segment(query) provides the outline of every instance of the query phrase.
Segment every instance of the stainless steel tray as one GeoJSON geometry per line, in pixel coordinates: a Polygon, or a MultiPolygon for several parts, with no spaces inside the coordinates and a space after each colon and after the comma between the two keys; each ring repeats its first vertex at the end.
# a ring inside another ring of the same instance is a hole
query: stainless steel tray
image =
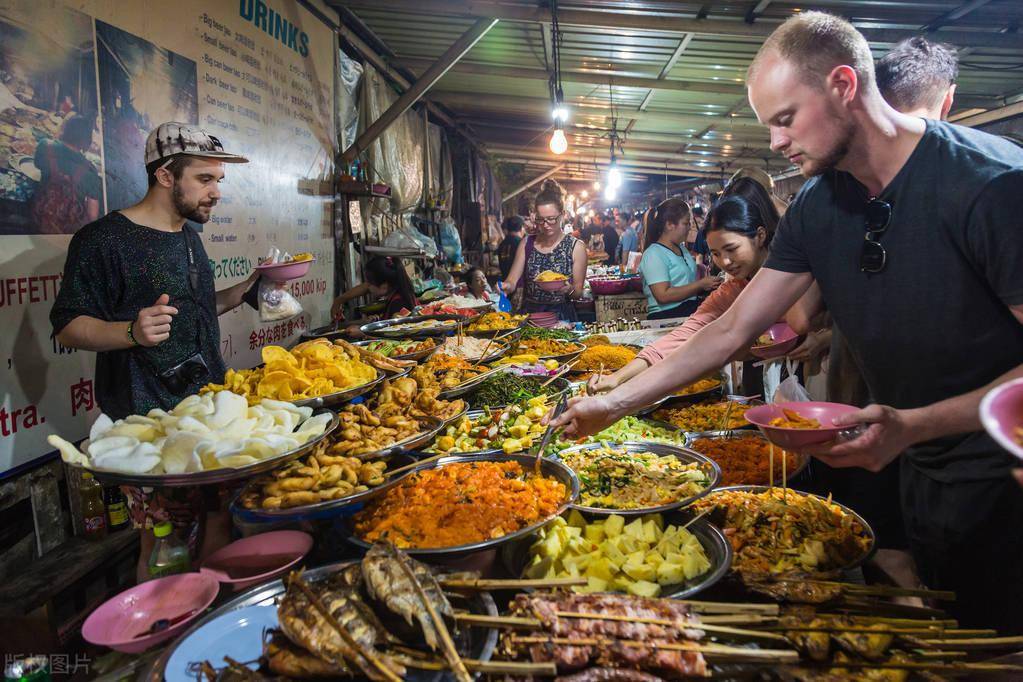
{"type": "MultiPolygon", "coordinates": [[[[718,440],[724,440],[736,437],[753,437],[758,438],[769,444],[770,442],[761,432],[754,430],[734,430],[722,430],[687,434],[690,449],[696,449],[692,447],[694,442],[698,439],[706,438],[718,440]]],[[[792,470],[787,472],[787,476],[790,481],[805,470],[809,464],[811,457],[805,454],[787,451],[796,458],[796,465],[792,470]]],[[[778,451],[782,451],[784,449],[775,445],[778,451]]]]}
{"type": "MultiPolygon", "coordinates": [[[[636,509],[614,509],[587,506],[577,502],[570,507],[589,514],[606,516],[612,514],[628,517],[639,516],[652,513],[662,513],[683,508],[705,496],[720,482],[721,472],[717,464],[707,457],[692,450],[661,443],[630,441],[622,443],[606,443],[608,447],[634,453],[650,452],[659,456],[672,456],[684,464],[695,463],[709,478],[709,483],[706,488],[696,495],[678,500],[668,504],[636,509]]],[[[561,451],[554,457],[560,461],[566,454],[603,448],[603,443],[589,443],[582,445],[574,446],[561,451]]]]}
{"type": "Polygon", "coordinates": [[[320,396],[299,400],[289,401],[297,406],[316,408],[330,407],[342,404],[373,390],[388,377],[395,377],[399,375],[389,375],[379,370],[375,370],[377,374],[376,378],[366,383],[340,391],[320,396]]]}
{"type": "MultiPolygon", "coordinates": [[[[478,359],[464,358],[470,362],[479,365],[485,365],[501,358],[509,352],[510,346],[506,343],[499,341],[495,341],[491,343],[489,348],[487,348],[488,354],[478,359]]],[[[443,345],[439,345],[439,349],[449,355],[453,355],[453,353],[445,349],[443,345]]]]}
{"type": "Polygon", "coordinates": [[[445,336],[456,331],[457,325],[427,327],[419,329],[392,329],[397,325],[435,320],[439,322],[452,320],[457,322],[461,321],[465,326],[471,318],[466,318],[456,315],[437,315],[421,316],[415,315],[371,322],[360,327],[360,331],[371,337],[390,339],[412,338],[417,339],[431,337],[445,336]]]}
{"type": "MultiPolygon", "coordinates": [[[[486,455],[491,457],[503,455],[503,448],[487,448],[485,449],[465,452],[451,453],[450,456],[486,455]]],[[[464,417],[468,418],[470,421],[478,419],[486,414],[485,410],[468,410],[462,413],[459,418],[464,417]]],[[[431,453],[437,452],[428,448],[424,451],[431,453]]],[[[447,426],[453,423],[453,420],[444,426],[445,431],[447,426]]],[[[437,436],[440,437],[440,431],[437,436]]]]}
{"type": "Polygon", "coordinates": [[[496,336],[498,340],[507,340],[516,339],[521,333],[527,322],[523,321],[518,326],[510,328],[497,330],[478,330],[464,329],[463,333],[467,335],[482,338],[492,338],[496,336]]]}
{"type": "Polygon", "coordinates": [[[720,377],[720,382],[718,386],[711,389],[683,395],[677,395],[673,394],[660,399],[639,411],[639,414],[649,414],[658,409],[679,406],[683,406],[701,402],[710,398],[719,397],[723,395],[725,384],[724,379],[720,377]]]}
{"type": "Polygon", "coordinates": [[[178,487],[224,483],[243,479],[275,469],[310,452],[319,442],[331,434],[339,426],[339,417],[329,410],[316,410],[313,415],[328,412],[333,416],[322,434],[295,449],[240,468],[222,468],[182,474],[137,474],[90,468],[78,464],[64,463],[68,467],[93,474],[96,479],[102,483],[147,487],[178,487]]]}
{"type": "MultiPolygon", "coordinates": [[[[286,590],[283,580],[279,579],[253,588],[230,600],[199,620],[161,654],[146,677],[147,682],[162,682],[168,661],[180,645],[205,625],[228,613],[251,606],[273,606],[286,590]]],[[[457,634],[452,633],[462,656],[488,662],[495,651],[498,640],[498,629],[467,627],[457,634]]],[[[470,613],[489,616],[498,616],[498,610],[490,592],[473,592],[453,603],[456,608],[466,608],[470,613]]],[[[409,668],[405,682],[451,682],[456,678],[449,672],[436,672],[409,668]]],[[[351,565],[354,561],[344,561],[304,571],[303,576],[306,580],[315,581],[351,565]]],[[[262,637],[262,632],[247,633],[262,637]]],[[[211,661],[214,665],[221,663],[211,661]]]]}
{"type": "MultiPolygon", "coordinates": [[[[539,355],[539,361],[544,362],[550,360],[554,360],[562,364],[570,362],[578,357],[586,348],[581,343],[575,342],[565,342],[568,343],[577,343],[580,347],[580,349],[560,354],[550,355],[539,355]]],[[[514,347],[510,350],[512,354],[519,354],[518,349],[514,347]]],[[[523,350],[520,354],[531,354],[530,350],[523,350]]]]}
{"type": "MultiPolygon", "coordinates": [[[[702,575],[683,583],[663,585],[660,597],[680,599],[690,598],[708,589],[722,579],[728,572],[731,565],[733,553],[730,544],[720,529],[704,519],[700,519],[687,528],[699,541],[711,565],[710,569],[702,575]]],[[[529,548],[535,539],[535,534],[521,539],[502,548],[501,555],[503,566],[512,576],[521,576],[529,563],[529,548]]],[[[683,512],[676,511],[665,514],[665,524],[684,525],[692,516],[683,512]]]]}
{"type": "MultiPolygon", "coordinates": [[[[685,409],[694,405],[699,404],[704,401],[698,401],[689,404],[657,407],[650,411],[644,410],[637,411],[637,414],[661,423],[668,423],[681,430],[685,430],[680,427],[660,419],[654,419],[653,416],[658,410],[665,409],[685,409]]],[[[718,400],[708,401],[711,404],[721,403],[727,400],[740,404],[751,406],[755,406],[765,404],[758,398],[750,398],[742,396],[720,396],[718,400]]],[[[756,425],[747,422],[741,426],[737,427],[731,430],[746,431],[757,431],[756,425]]],[[[686,433],[695,433],[690,431],[686,431],[686,433]]]]}
{"type": "MultiPolygon", "coordinates": [[[[433,347],[411,353],[389,356],[385,356],[390,359],[399,360],[414,361],[418,362],[428,358],[439,349],[439,345],[434,345],[433,347]]],[[[354,346],[364,347],[368,346],[374,340],[353,341],[354,346]]],[[[386,339],[389,340],[396,340],[394,339],[386,339]]]]}
{"type": "MultiPolygon", "coordinates": [[[[452,558],[496,548],[517,538],[528,535],[549,523],[557,516],[564,512],[577,497],[579,492],[579,480],[569,468],[558,462],[543,457],[540,461],[541,474],[555,478],[567,487],[566,498],[551,516],[521,529],[498,538],[446,548],[402,548],[409,555],[425,558],[452,558]]],[[[535,457],[525,454],[496,456],[488,455],[459,455],[444,457],[416,468],[415,472],[444,467],[459,463],[498,461],[516,461],[526,470],[531,472],[536,461],[535,457]]],[[[349,538],[350,542],[361,547],[367,548],[371,545],[353,534],[349,538]]]]}
{"type": "MultiPolygon", "coordinates": [[[[275,510],[249,509],[239,503],[240,497],[247,492],[250,486],[256,485],[258,481],[252,481],[235,497],[230,506],[231,514],[245,521],[255,522],[301,520],[313,518],[326,518],[333,515],[327,512],[337,512],[348,507],[371,500],[397,485],[412,473],[411,469],[399,475],[391,477],[382,485],[338,499],[325,501],[314,504],[275,510]]],[[[373,460],[384,459],[388,460],[389,468],[395,469],[412,464],[417,460],[412,456],[399,451],[372,458],[373,460]]]]}
{"type": "MultiPolygon", "coordinates": [[[[862,516],[850,508],[832,499],[831,503],[841,508],[843,512],[853,517],[864,529],[864,533],[871,542],[862,555],[846,565],[834,567],[838,570],[847,570],[859,566],[872,556],[876,548],[876,536],[872,528],[862,516]]],[[[747,485],[738,485],[719,488],[712,492],[743,491],[760,493],[768,490],[769,486],[747,485]]],[[[823,501],[828,501],[823,497],[818,495],[789,488],[788,493],[806,496],[811,496],[823,501]]]]}

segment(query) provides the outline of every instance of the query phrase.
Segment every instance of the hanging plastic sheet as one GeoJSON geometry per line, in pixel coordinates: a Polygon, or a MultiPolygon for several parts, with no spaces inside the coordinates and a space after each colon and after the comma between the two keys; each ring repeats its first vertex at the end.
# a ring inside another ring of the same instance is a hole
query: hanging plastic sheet
{"type": "Polygon", "coordinates": [[[435,208],[450,211],[453,182],[450,151],[448,147],[446,136],[442,127],[434,124],[429,124],[429,144],[431,160],[431,195],[435,203],[435,208]]]}
{"type": "MultiPolygon", "coordinates": [[[[412,109],[404,113],[383,133],[371,143],[364,157],[372,171],[372,180],[384,182],[392,188],[389,206],[382,200],[376,200],[364,207],[364,215],[371,225],[376,225],[374,214],[389,209],[392,214],[400,214],[414,209],[422,196],[424,160],[424,136],[421,116],[412,109]]],[[[364,130],[382,115],[398,97],[385,80],[375,69],[367,66],[361,90],[360,132],[364,130]]]]}

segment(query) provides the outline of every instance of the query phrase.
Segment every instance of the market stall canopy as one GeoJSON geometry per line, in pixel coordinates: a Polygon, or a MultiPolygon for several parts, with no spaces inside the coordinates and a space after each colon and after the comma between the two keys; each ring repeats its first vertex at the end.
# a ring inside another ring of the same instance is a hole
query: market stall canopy
{"type": "MultiPolygon", "coordinates": [[[[787,162],[770,151],[767,130],[757,122],[746,100],[744,74],[762,41],[783,20],[807,7],[802,3],[762,0],[731,3],[597,0],[558,3],[564,94],[571,115],[565,127],[570,149],[557,157],[547,147],[552,124],[548,80],[552,67],[550,6],[524,0],[497,2],[457,0],[348,0],[330,2],[345,23],[380,55],[392,69],[414,82],[481,16],[500,20],[427,94],[432,107],[441,107],[496,159],[523,163],[531,177],[564,163],[557,179],[595,180],[608,165],[612,113],[616,114],[626,156],[617,160],[624,170],[658,179],[720,179],[742,166],[764,167],[773,174],[788,169],[787,162]]],[[[881,57],[898,41],[916,34],[959,47],[960,73],[951,120],[961,120],[1008,106],[1023,107],[1023,37],[1016,32],[1023,18],[1023,4],[1014,0],[913,2],[905,0],[881,3],[840,0],[822,4],[824,10],[849,18],[870,40],[875,57],[881,57]]]]}

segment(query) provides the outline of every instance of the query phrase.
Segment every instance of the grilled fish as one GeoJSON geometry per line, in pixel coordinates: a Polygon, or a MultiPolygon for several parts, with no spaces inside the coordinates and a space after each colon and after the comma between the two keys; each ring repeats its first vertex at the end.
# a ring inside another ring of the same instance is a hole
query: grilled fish
{"type": "MultiPolygon", "coordinates": [[[[303,591],[289,581],[287,590],[278,607],[278,619],[281,629],[290,641],[307,650],[326,662],[339,667],[347,662],[373,680],[383,680],[383,675],[359,651],[373,651],[377,644],[387,644],[388,636],[356,590],[346,584],[349,577],[342,573],[324,580],[309,584],[309,588],[334,618],[360,647],[353,649],[310,601],[303,591]]],[[[383,654],[376,655],[399,676],[404,676],[404,668],[383,654]]]]}
{"type": "Polygon", "coordinates": [[[398,636],[411,642],[422,639],[431,650],[437,650],[440,645],[439,635],[415,587],[410,580],[410,572],[418,580],[436,612],[450,624],[454,623],[454,612],[431,570],[425,565],[399,552],[392,545],[376,544],[368,551],[361,564],[365,587],[369,596],[387,611],[400,617],[396,619],[398,626],[403,621],[407,627],[396,628],[398,636]]]}
{"type": "Polygon", "coordinates": [[[338,665],[324,660],[295,645],[280,632],[274,632],[270,641],[266,643],[263,656],[268,669],[275,674],[290,678],[316,678],[320,679],[353,677],[354,674],[349,666],[343,661],[338,665]]]}

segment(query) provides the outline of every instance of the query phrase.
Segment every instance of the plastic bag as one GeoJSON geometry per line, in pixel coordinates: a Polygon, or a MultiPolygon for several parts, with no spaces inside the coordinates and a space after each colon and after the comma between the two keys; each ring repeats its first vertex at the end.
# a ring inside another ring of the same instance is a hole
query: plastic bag
{"type": "Polygon", "coordinates": [[[411,218],[407,218],[406,225],[388,234],[383,241],[383,246],[390,248],[395,248],[421,250],[429,257],[436,257],[438,253],[437,246],[432,239],[422,233],[412,225],[411,218]]]}
{"type": "Polygon", "coordinates": [[[303,309],[298,300],[287,291],[284,283],[273,282],[261,277],[258,289],[258,301],[260,318],[262,322],[271,322],[289,319],[302,313],[303,309]]]}
{"type": "MultiPolygon", "coordinates": [[[[789,376],[781,382],[775,381],[775,387],[768,401],[773,403],[790,402],[806,402],[812,400],[806,389],[800,382],[796,374],[798,363],[787,359],[783,362],[787,368],[789,376]]],[[[779,376],[783,363],[780,359],[772,364],[772,368],[777,365],[779,376]]],[[[768,367],[765,366],[765,392],[767,389],[767,377],[768,367]]]]}
{"type": "Polygon", "coordinates": [[[455,264],[463,263],[462,246],[459,233],[452,219],[449,217],[441,221],[439,232],[441,246],[448,260],[455,264]]]}

